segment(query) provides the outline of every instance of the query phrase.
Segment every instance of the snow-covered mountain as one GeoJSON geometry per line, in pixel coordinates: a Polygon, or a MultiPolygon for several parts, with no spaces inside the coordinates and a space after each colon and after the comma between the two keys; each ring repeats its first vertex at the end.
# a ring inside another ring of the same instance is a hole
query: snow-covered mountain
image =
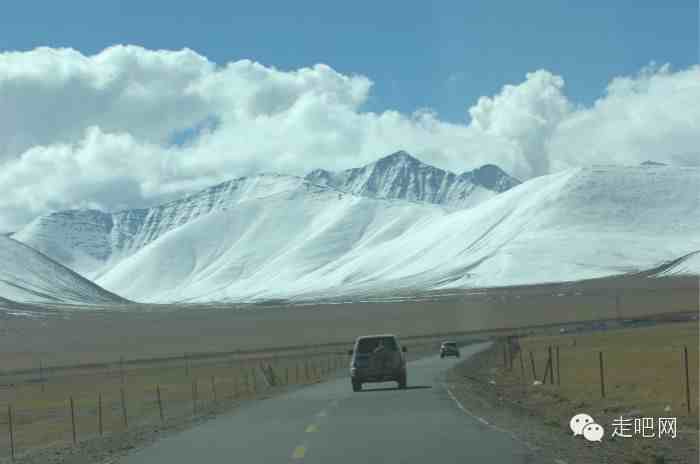
{"type": "Polygon", "coordinates": [[[667,167],[644,168],[597,167],[571,170],[530,180],[471,209],[449,210],[436,205],[344,195],[312,185],[240,202],[235,208],[203,215],[153,241],[107,271],[97,283],[129,298],[147,301],[172,301],[251,300],[265,298],[305,298],[371,294],[379,292],[523,284],[592,278],[647,269],[700,249],[700,169],[667,167]]]}
{"type": "Polygon", "coordinates": [[[425,164],[404,151],[399,151],[362,167],[336,172],[319,169],[313,171],[306,176],[307,180],[320,185],[330,186],[336,189],[357,195],[380,198],[412,200],[461,207],[473,206],[486,200],[519,184],[518,180],[510,176],[495,165],[485,165],[475,170],[457,174],[425,164]]]}
{"type": "Polygon", "coordinates": [[[315,184],[337,195],[339,190],[362,196],[411,200],[455,206],[473,206],[519,183],[495,166],[487,165],[473,171],[458,175],[425,164],[403,152],[397,152],[364,167],[335,174],[324,171],[314,171],[303,179],[299,177],[265,174],[228,181],[183,198],[152,208],[127,210],[111,213],[94,210],[76,210],[60,211],[39,217],[11,236],[90,279],[96,279],[119,262],[170,231],[210,212],[225,210],[247,200],[264,198],[315,184]]]}
{"type": "Polygon", "coordinates": [[[0,235],[0,299],[6,305],[13,301],[25,303],[86,303],[90,304],[123,302],[123,299],[101,288],[67,268],[55,262],[33,249],[6,236],[0,235]]]}
{"type": "Polygon", "coordinates": [[[109,213],[96,210],[76,210],[60,211],[39,217],[17,232],[12,237],[43,253],[86,277],[93,279],[110,267],[166,233],[212,211],[227,210],[242,201],[269,196],[281,191],[293,190],[306,183],[302,178],[264,174],[252,177],[236,179],[222,183],[181,199],[148,209],[135,209],[109,213]]]}
{"type": "MultiPolygon", "coordinates": [[[[601,167],[575,169],[530,180],[518,185],[496,168],[487,167],[459,176],[425,165],[404,153],[397,153],[362,168],[336,173],[316,170],[305,178],[275,175],[262,175],[229,181],[184,198],[154,208],[108,213],[87,210],[58,212],[39,218],[12,236],[90,278],[108,290],[133,300],[163,302],[325,297],[341,295],[367,295],[378,292],[522,284],[583,279],[648,269],[700,249],[700,169],[669,166],[601,167]],[[488,192],[481,200],[475,192],[488,192]]],[[[695,272],[697,258],[688,259],[676,272],[695,272]]]]}

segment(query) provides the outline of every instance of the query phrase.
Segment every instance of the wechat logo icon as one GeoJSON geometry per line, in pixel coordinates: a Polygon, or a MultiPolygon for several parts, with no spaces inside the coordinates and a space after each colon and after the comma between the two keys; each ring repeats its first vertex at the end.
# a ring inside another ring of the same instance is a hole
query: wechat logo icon
{"type": "Polygon", "coordinates": [[[582,412],[572,417],[569,424],[574,436],[581,435],[587,440],[591,442],[600,442],[604,434],[604,429],[601,425],[597,424],[591,416],[582,412]]]}

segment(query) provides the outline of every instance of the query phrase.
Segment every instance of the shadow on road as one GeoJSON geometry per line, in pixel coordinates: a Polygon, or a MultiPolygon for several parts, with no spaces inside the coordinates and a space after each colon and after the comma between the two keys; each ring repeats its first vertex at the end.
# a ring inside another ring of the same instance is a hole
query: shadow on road
{"type": "MultiPolygon", "coordinates": [[[[379,392],[386,391],[400,391],[399,387],[383,387],[379,388],[364,388],[357,393],[379,392]]],[[[429,389],[433,386],[420,386],[407,386],[404,390],[410,390],[429,389]]]]}

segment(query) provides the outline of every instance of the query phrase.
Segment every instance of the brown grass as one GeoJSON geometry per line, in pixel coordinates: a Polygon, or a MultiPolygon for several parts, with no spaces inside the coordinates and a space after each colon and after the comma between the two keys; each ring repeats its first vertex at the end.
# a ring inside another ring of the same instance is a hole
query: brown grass
{"type": "MultiPolygon", "coordinates": [[[[527,384],[533,383],[529,361],[529,351],[534,353],[538,376],[541,381],[548,356],[546,347],[553,346],[553,358],[559,346],[561,386],[544,387],[556,389],[557,394],[575,403],[598,404],[603,408],[622,411],[638,410],[640,415],[645,414],[657,416],[668,414],[667,407],[676,415],[686,415],[685,370],[683,360],[683,348],[688,348],[691,409],[696,412],[693,416],[697,425],[698,391],[698,322],[690,322],[649,327],[612,330],[585,334],[526,338],[520,340],[525,363],[527,384]],[[603,353],[606,399],[601,398],[599,359],[599,352],[603,353]]],[[[520,380],[520,367],[518,358],[510,375],[520,380]]],[[[554,373],[555,382],[557,377],[556,362],[555,358],[554,373]]]]}

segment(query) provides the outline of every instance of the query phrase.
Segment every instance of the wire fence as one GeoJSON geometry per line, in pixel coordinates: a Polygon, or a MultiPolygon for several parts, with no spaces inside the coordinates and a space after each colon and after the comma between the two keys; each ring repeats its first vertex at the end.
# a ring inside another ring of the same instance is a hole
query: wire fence
{"type": "MultiPolygon", "coordinates": [[[[253,400],[284,391],[291,386],[312,384],[347,374],[349,358],[345,350],[334,349],[310,352],[236,356],[214,356],[185,354],[178,360],[169,359],[146,364],[121,358],[116,363],[102,368],[73,366],[69,369],[53,371],[41,363],[35,374],[22,377],[0,376],[6,382],[0,390],[0,400],[7,405],[0,412],[0,429],[6,431],[0,437],[0,458],[20,459],[22,455],[42,447],[77,445],[85,441],[126,433],[145,427],[166,427],[231,409],[241,402],[253,400]]],[[[436,350],[436,341],[411,344],[412,357],[436,350]]]]}
{"type": "Polygon", "coordinates": [[[614,331],[581,335],[570,334],[546,337],[519,338],[514,336],[505,338],[492,351],[492,365],[498,366],[502,375],[493,380],[506,388],[519,388],[526,394],[533,394],[539,391],[551,391],[572,401],[587,404],[605,404],[610,409],[630,410],[641,409],[662,414],[671,412],[693,418],[697,416],[699,395],[698,386],[698,323],[689,323],[679,327],[629,331],[614,331]]]}
{"type": "Polygon", "coordinates": [[[168,366],[130,367],[122,360],[116,369],[108,369],[98,373],[89,368],[84,374],[76,370],[67,375],[44,377],[19,384],[7,385],[2,391],[7,407],[0,414],[0,424],[6,431],[0,439],[0,449],[5,451],[2,456],[14,459],[26,451],[38,447],[80,442],[97,437],[121,433],[143,426],[164,425],[185,419],[199,417],[229,408],[241,401],[251,400],[269,394],[279,387],[315,383],[334,375],[348,363],[345,355],[333,352],[297,357],[272,357],[199,363],[188,360],[179,367],[168,366]]]}

